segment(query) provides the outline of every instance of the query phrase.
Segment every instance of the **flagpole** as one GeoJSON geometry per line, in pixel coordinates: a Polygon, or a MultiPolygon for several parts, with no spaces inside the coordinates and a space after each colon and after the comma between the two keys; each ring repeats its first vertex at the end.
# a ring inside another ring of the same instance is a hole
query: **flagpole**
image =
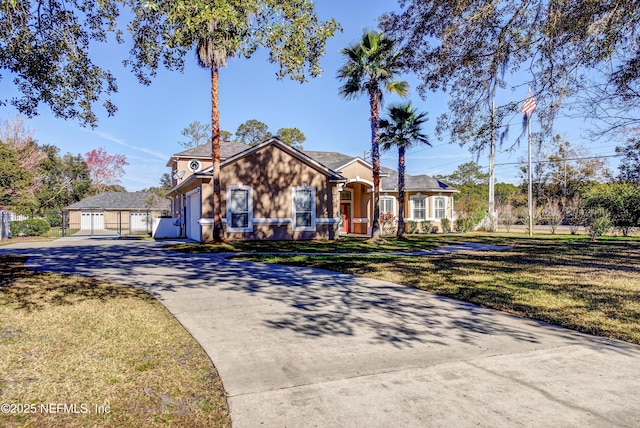
{"type": "Polygon", "coordinates": [[[495,165],[495,102],[492,102],[491,121],[491,133],[490,152],[489,175],[489,190],[488,205],[489,227],[492,232],[497,232],[497,221],[495,209],[495,171],[494,173],[495,165]]]}
{"type": "Polygon", "coordinates": [[[528,147],[528,202],[529,224],[529,237],[532,237],[533,233],[533,222],[532,183],[532,160],[531,137],[531,114],[527,115],[527,125],[528,147]]]}
{"type": "Polygon", "coordinates": [[[521,112],[525,114],[525,119],[527,126],[528,157],[528,218],[529,216],[528,233],[529,237],[533,237],[533,213],[532,180],[533,175],[532,172],[532,159],[531,136],[531,117],[537,106],[536,98],[531,93],[530,87],[528,87],[527,94],[522,104],[521,112]]]}

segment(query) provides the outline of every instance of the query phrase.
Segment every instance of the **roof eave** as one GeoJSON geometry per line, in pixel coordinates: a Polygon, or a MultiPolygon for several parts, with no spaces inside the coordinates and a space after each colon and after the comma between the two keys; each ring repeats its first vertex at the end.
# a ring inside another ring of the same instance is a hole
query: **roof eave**
{"type": "Polygon", "coordinates": [[[221,167],[234,162],[272,144],[277,145],[282,150],[288,153],[299,160],[330,177],[335,177],[340,179],[343,179],[342,175],[335,171],[321,164],[301,151],[286,144],[276,138],[271,138],[248,148],[248,149],[235,155],[230,157],[221,163],[221,167]]]}
{"type": "Polygon", "coordinates": [[[374,167],[371,164],[359,157],[355,157],[348,162],[336,168],[337,171],[341,170],[354,163],[358,162],[362,163],[367,167],[371,169],[374,167]]]}

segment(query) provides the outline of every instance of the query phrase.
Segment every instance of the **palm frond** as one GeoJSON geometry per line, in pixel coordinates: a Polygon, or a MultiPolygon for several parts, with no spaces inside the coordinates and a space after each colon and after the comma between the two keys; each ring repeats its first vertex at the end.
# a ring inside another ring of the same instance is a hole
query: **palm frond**
{"type": "Polygon", "coordinates": [[[406,103],[390,106],[387,110],[388,118],[384,118],[379,121],[380,132],[379,139],[380,143],[384,150],[388,150],[393,146],[409,148],[415,144],[422,144],[431,145],[427,135],[422,132],[422,126],[428,120],[426,112],[419,112],[412,107],[410,103],[406,103]]]}
{"type": "Polygon", "coordinates": [[[404,81],[395,81],[387,83],[387,92],[392,92],[397,94],[402,97],[404,97],[408,95],[410,88],[408,82],[404,81]]]}
{"type": "Polygon", "coordinates": [[[340,89],[340,94],[346,98],[352,98],[364,92],[377,92],[380,86],[386,90],[404,96],[408,93],[409,85],[405,82],[394,82],[393,78],[400,72],[399,54],[394,41],[388,38],[382,33],[374,31],[365,31],[361,39],[340,51],[346,58],[345,64],[337,71],[338,80],[347,81],[340,89]]]}

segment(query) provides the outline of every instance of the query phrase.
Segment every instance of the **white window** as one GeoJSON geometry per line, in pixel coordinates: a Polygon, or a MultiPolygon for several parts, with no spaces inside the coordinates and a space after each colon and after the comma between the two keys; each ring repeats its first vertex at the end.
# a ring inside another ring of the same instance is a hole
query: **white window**
{"type": "Polygon", "coordinates": [[[446,199],[443,197],[435,197],[434,200],[434,218],[439,219],[445,218],[446,216],[446,199]]]}
{"type": "Polygon", "coordinates": [[[385,196],[381,196],[380,199],[380,212],[384,214],[389,213],[389,212],[394,215],[395,215],[395,203],[396,199],[395,197],[385,196]]]}
{"type": "Polygon", "coordinates": [[[233,186],[227,187],[227,206],[226,215],[227,231],[232,232],[253,232],[253,189],[249,186],[244,186],[240,183],[233,186]]]}
{"type": "Polygon", "coordinates": [[[418,195],[411,198],[412,206],[412,219],[417,220],[426,220],[427,206],[427,200],[426,196],[422,196],[418,195]]]}
{"type": "Polygon", "coordinates": [[[340,200],[345,201],[351,201],[352,199],[352,192],[349,190],[348,190],[345,189],[340,192],[340,200]]]}
{"type": "Polygon", "coordinates": [[[315,188],[303,185],[292,189],[292,224],[293,231],[315,231],[316,225],[316,192],[315,188]]]}

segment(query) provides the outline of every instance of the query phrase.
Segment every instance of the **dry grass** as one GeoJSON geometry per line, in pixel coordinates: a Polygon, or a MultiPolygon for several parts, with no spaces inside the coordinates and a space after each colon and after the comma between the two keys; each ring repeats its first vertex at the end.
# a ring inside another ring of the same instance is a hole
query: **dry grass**
{"type": "Polygon", "coordinates": [[[517,239],[506,237],[481,236],[442,237],[438,240],[472,240],[511,245],[512,251],[458,253],[446,255],[412,256],[401,257],[362,255],[348,255],[321,256],[303,255],[253,256],[252,260],[308,266],[373,277],[407,285],[443,295],[585,332],[640,344],[640,240],[630,240],[590,243],[575,238],[517,239]]]}
{"type": "Polygon", "coordinates": [[[193,427],[230,426],[226,398],[219,378],[210,360],[197,343],[160,303],[141,290],[91,279],[35,272],[24,268],[22,257],[0,256],[0,403],[30,406],[30,413],[0,414],[0,426],[32,426],[61,427],[110,426],[126,427],[159,426],[193,427]],[[46,413],[41,405],[49,409],[63,410],[59,413],[46,413]],[[57,404],[75,405],[75,414],[73,407],[57,408],[57,404]],[[96,406],[102,406],[104,412],[96,412],[96,406]]]}
{"type": "Polygon", "coordinates": [[[56,237],[48,237],[35,236],[31,237],[13,237],[9,239],[4,238],[0,240],[0,246],[2,246],[26,242],[48,242],[57,239],[56,237]]]}
{"type": "Polygon", "coordinates": [[[294,253],[324,253],[328,252],[337,253],[349,253],[354,252],[359,253],[396,252],[405,252],[427,250],[436,248],[438,244],[418,235],[408,235],[404,240],[398,240],[393,237],[387,237],[374,241],[365,237],[341,237],[337,240],[310,240],[288,241],[240,241],[221,244],[185,243],[165,245],[166,249],[190,254],[201,253],[224,253],[243,252],[252,253],[271,252],[294,253]]]}

